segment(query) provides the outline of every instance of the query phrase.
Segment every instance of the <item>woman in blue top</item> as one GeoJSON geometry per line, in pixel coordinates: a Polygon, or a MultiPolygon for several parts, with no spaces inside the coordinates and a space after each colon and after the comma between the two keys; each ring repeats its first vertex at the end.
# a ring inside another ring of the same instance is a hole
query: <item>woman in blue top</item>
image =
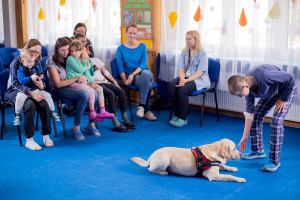
{"type": "Polygon", "coordinates": [[[124,84],[128,86],[132,84],[138,88],[139,88],[139,105],[137,109],[136,115],[152,121],[157,120],[157,119],[151,111],[149,111],[149,99],[151,95],[153,74],[149,69],[147,65],[147,49],[145,44],[137,40],[136,39],[137,29],[136,25],[132,24],[127,26],[125,34],[127,41],[118,47],[117,52],[117,60],[118,70],[124,84]]]}
{"type": "Polygon", "coordinates": [[[188,109],[189,101],[188,97],[189,93],[194,91],[199,90],[210,87],[210,81],[208,73],[208,60],[206,52],[203,49],[201,45],[200,35],[198,31],[189,31],[186,35],[186,46],[183,50],[179,59],[178,66],[178,77],[172,80],[169,84],[169,94],[171,102],[171,108],[174,112],[174,117],[168,122],[173,126],[177,127],[181,127],[187,124],[187,120],[186,118],[188,109]]]}

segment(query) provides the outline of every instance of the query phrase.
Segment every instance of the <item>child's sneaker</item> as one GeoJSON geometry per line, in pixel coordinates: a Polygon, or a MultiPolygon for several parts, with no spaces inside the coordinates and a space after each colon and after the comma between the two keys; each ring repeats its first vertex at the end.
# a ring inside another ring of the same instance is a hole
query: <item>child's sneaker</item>
{"type": "Polygon", "coordinates": [[[16,115],[13,122],[15,126],[16,126],[20,125],[21,119],[22,121],[21,115],[16,115]]]}
{"type": "Polygon", "coordinates": [[[266,154],[264,152],[260,153],[254,153],[250,152],[248,153],[242,154],[242,157],[245,159],[252,159],[265,158],[266,156],[266,154]]]}
{"type": "Polygon", "coordinates": [[[116,116],[112,113],[109,113],[105,111],[105,112],[98,114],[97,113],[97,118],[100,119],[112,119],[116,116]]]}
{"type": "Polygon", "coordinates": [[[52,113],[52,118],[56,121],[60,121],[60,117],[57,113],[53,112],[52,113]]]}
{"type": "Polygon", "coordinates": [[[270,159],[269,162],[265,165],[263,166],[263,170],[271,172],[276,171],[280,166],[280,162],[278,165],[274,164],[270,159]]]}

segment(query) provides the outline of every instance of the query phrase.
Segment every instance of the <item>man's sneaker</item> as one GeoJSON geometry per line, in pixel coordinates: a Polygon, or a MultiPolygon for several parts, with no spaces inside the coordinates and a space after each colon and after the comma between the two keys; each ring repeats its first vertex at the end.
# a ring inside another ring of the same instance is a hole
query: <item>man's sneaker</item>
{"type": "Polygon", "coordinates": [[[266,156],[266,154],[264,152],[260,153],[254,153],[250,152],[248,153],[242,154],[242,157],[245,159],[252,159],[265,158],[266,156]]]}
{"type": "Polygon", "coordinates": [[[52,118],[56,121],[60,121],[60,117],[56,112],[52,112],[52,118]]]}
{"type": "Polygon", "coordinates": [[[272,172],[277,170],[280,166],[280,162],[278,165],[275,164],[270,160],[267,164],[263,166],[263,170],[266,171],[272,172]]]}
{"type": "Polygon", "coordinates": [[[139,117],[142,117],[140,118],[144,117],[144,108],[142,106],[138,106],[137,109],[136,115],[139,117]]]}
{"type": "Polygon", "coordinates": [[[78,131],[73,133],[74,134],[74,138],[77,140],[85,140],[85,138],[81,131],[78,131]]]}
{"type": "Polygon", "coordinates": [[[13,122],[15,126],[21,125],[20,124],[21,120],[21,118],[22,120],[21,115],[16,115],[13,122]]]}

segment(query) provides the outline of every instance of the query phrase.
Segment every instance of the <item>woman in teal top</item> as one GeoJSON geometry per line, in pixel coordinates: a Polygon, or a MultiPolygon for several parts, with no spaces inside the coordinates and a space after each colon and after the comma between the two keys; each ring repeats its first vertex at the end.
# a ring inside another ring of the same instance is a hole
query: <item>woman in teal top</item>
{"type": "Polygon", "coordinates": [[[139,89],[139,105],[137,109],[136,115],[152,121],[157,120],[153,113],[149,109],[149,100],[151,95],[152,87],[153,74],[152,73],[147,65],[147,49],[145,44],[137,40],[136,41],[137,27],[132,24],[127,26],[125,34],[127,41],[118,47],[117,52],[117,60],[118,70],[124,84],[130,86],[128,85],[133,85],[139,89]]]}
{"type": "Polygon", "coordinates": [[[181,127],[187,124],[187,114],[189,102],[189,93],[194,91],[199,90],[210,87],[210,81],[208,73],[208,60],[206,52],[202,48],[200,40],[200,35],[198,31],[189,31],[186,35],[186,46],[183,50],[179,59],[178,66],[178,77],[172,80],[169,84],[169,94],[171,102],[171,108],[174,112],[174,117],[168,122],[173,126],[177,127],[181,127]]]}

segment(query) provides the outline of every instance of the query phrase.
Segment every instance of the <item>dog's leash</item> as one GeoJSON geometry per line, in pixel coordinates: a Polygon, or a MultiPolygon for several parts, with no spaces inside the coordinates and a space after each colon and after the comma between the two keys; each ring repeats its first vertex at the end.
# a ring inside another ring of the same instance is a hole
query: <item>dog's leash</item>
{"type": "Polygon", "coordinates": [[[196,165],[197,167],[198,173],[202,173],[203,171],[208,169],[212,166],[219,166],[221,162],[217,161],[211,161],[206,158],[204,154],[203,155],[199,147],[195,148],[194,146],[191,150],[194,156],[196,161],[196,165]]]}

